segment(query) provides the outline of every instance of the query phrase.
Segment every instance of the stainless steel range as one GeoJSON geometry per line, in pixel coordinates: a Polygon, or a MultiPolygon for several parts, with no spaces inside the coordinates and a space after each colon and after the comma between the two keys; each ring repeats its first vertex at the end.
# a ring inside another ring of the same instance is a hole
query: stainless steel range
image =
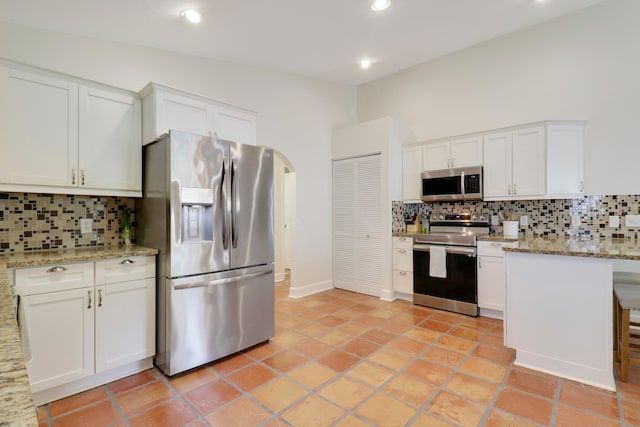
{"type": "Polygon", "coordinates": [[[477,272],[476,268],[477,236],[489,234],[489,216],[485,214],[457,213],[452,214],[434,213],[430,215],[430,234],[414,234],[413,247],[414,303],[473,316],[478,316],[477,297],[477,272]]]}

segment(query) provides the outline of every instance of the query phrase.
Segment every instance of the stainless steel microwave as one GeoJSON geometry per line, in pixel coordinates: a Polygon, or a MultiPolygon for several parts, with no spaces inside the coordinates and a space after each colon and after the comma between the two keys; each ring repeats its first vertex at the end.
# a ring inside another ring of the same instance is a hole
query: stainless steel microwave
{"type": "Polygon", "coordinates": [[[482,166],[477,167],[455,168],[421,172],[421,198],[423,202],[445,201],[468,200],[482,200],[483,196],[483,181],[482,166]]]}

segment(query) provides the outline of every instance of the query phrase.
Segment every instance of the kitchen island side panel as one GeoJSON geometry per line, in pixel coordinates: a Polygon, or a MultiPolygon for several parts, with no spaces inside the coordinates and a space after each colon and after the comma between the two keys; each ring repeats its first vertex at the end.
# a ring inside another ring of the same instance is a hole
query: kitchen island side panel
{"type": "Polygon", "coordinates": [[[506,252],[505,262],[506,270],[506,323],[507,345],[516,350],[515,364],[606,389],[616,390],[613,374],[612,335],[613,322],[612,315],[612,263],[609,259],[510,252],[506,252]]]}

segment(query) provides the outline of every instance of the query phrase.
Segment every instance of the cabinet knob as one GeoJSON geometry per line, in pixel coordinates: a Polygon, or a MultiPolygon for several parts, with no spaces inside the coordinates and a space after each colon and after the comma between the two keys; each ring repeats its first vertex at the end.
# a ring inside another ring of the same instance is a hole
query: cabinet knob
{"type": "Polygon", "coordinates": [[[130,259],[126,259],[120,262],[121,265],[128,265],[133,264],[136,262],[130,259]]]}
{"type": "Polygon", "coordinates": [[[47,270],[47,272],[51,273],[67,271],[68,269],[68,268],[61,266],[56,266],[47,270]]]}

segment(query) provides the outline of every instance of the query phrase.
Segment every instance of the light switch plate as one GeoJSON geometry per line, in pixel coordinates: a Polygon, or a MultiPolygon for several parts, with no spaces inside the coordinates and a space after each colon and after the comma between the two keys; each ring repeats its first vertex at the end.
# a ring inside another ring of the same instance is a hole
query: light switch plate
{"type": "Polygon", "coordinates": [[[528,226],[528,215],[522,215],[520,216],[520,220],[519,222],[520,226],[524,227],[528,226]]]}
{"type": "Polygon", "coordinates": [[[571,226],[574,227],[579,227],[581,224],[581,220],[579,215],[577,215],[571,217],[571,226]]]}
{"type": "Polygon", "coordinates": [[[609,224],[608,224],[610,228],[618,228],[620,224],[620,220],[619,216],[615,215],[617,216],[609,216],[609,224]]]}
{"type": "Polygon", "coordinates": [[[626,215],[625,218],[625,223],[626,227],[639,228],[640,228],[640,215],[626,215]]]}
{"type": "Polygon", "coordinates": [[[81,229],[81,233],[85,234],[86,233],[91,233],[92,231],[92,220],[91,218],[87,218],[85,219],[81,219],[80,222],[81,229]]]}

